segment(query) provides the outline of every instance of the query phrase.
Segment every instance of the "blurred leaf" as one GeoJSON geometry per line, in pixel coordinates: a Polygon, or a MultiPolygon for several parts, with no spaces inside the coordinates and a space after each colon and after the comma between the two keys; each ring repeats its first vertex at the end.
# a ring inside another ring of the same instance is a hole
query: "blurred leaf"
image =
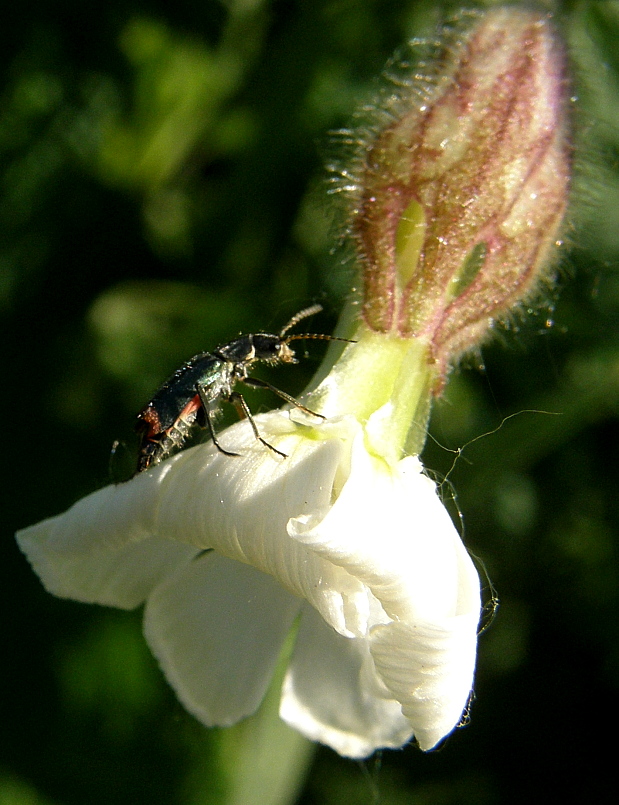
{"type": "MultiPolygon", "coordinates": [[[[289,315],[318,299],[332,318],[355,279],[349,250],[339,250],[320,168],[319,150],[328,150],[327,129],[346,126],[356,105],[374,95],[373,79],[395,47],[411,36],[431,36],[437,23],[459,11],[459,3],[428,0],[320,0],[291,3],[243,0],[118,5],[95,3],[39,4],[8,9],[3,29],[5,74],[0,95],[0,305],[3,312],[5,461],[7,534],[0,544],[2,630],[9,657],[3,665],[0,805],[61,805],[196,805],[213,801],[223,789],[221,755],[234,737],[206,731],[185,713],[161,680],[140,636],[136,617],[50,600],[16,550],[13,529],[54,513],[107,479],[109,444],[132,427],[134,414],[166,376],[190,356],[244,332],[281,326],[289,315]]],[[[550,798],[601,803],[615,798],[613,744],[595,739],[606,734],[619,684],[619,506],[617,502],[619,431],[619,2],[615,0],[547,0],[565,34],[574,68],[574,133],[577,180],[561,270],[561,289],[517,316],[454,376],[436,409],[424,459],[453,485],[453,512],[503,602],[490,629],[482,635],[476,696],[467,728],[456,732],[439,751],[425,756],[410,747],[355,765],[321,749],[299,805],[379,802],[383,805],[536,802],[550,798]]],[[[303,361],[281,385],[295,393],[312,361],[303,361]]]]}

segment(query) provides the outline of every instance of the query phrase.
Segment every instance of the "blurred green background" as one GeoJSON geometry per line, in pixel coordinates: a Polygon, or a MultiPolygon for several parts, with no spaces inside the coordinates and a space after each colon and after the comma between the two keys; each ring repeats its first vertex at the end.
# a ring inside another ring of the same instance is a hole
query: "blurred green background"
{"type": "MultiPolygon", "coordinates": [[[[350,264],[337,248],[321,165],[332,155],[326,131],[345,125],[393,50],[410,36],[427,35],[459,4],[409,0],[132,0],[125,3],[25,0],[4,9],[0,37],[0,299],[4,357],[2,403],[5,531],[1,547],[0,805],[209,805],[222,789],[221,732],[202,729],[177,703],[141,639],[140,616],[59,600],[46,594],[13,543],[13,530],[60,512],[81,496],[110,481],[109,450],[114,439],[130,442],[135,413],[169,372],[189,356],[245,331],[278,329],[299,308],[318,300],[326,307],[311,327],[329,332],[351,279],[350,264]]],[[[298,803],[366,803],[436,805],[616,801],[615,730],[619,681],[618,554],[619,242],[619,2],[547,3],[564,32],[574,73],[576,184],[558,293],[500,330],[497,340],[455,374],[435,411],[425,462],[453,483],[469,549],[482,560],[502,603],[491,627],[481,638],[476,693],[469,724],[429,756],[410,747],[357,764],[320,749],[298,803]]],[[[321,345],[310,345],[310,358],[272,381],[298,394],[319,361],[321,345]]],[[[274,401],[252,398],[254,411],[274,401]]]]}

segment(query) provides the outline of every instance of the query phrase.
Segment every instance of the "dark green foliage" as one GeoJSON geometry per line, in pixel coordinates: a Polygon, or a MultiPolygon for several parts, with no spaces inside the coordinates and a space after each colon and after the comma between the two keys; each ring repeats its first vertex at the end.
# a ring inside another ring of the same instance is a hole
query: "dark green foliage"
{"type": "MultiPolygon", "coordinates": [[[[3,660],[0,664],[0,805],[189,805],[214,802],[222,782],[215,762],[217,734],[204,731],[176,702],[141,639],[139,616],[56,600],[45,593],[11,539],[15,529],[60,512],[80,496],[108,482],[108,453],[113,440],[130,435],[136,413],[162,381],[189,356],[233,339],[238,332],[275,331],[290,314],[317,300],[327,311],[311,328],[329,333],[349,277],[328,222],[331,208],[319,172],[328,129],[344,125],[395,47],[409,36],[426,34],[459,6],[431,1],[337,0],[85,3],[39,1],[7,8],[1,31],[0,162],[0,302],[3,346],[4,532],[0,556],[3,660]]],[[[574,65],[576,186],[559,292],[512,322],[479,358],[455,373],[435,412],[425,462],[454,485],[469,548],[481,559],[502,602],[491,628],[481,638],[477,688],[470,723],[436,753],[386,752],[361,767],[321,750],[300,803],[483,805],[549,801],[605,803],[616,795],[613,731],[619,683],[619,473],[616,457],[619,447],[619,2],[582,0],[562,4],[560,16],[574,65]]],[[[268,379],[292,393],[300,391],[316,364],[311,359],[268,379]]]]}

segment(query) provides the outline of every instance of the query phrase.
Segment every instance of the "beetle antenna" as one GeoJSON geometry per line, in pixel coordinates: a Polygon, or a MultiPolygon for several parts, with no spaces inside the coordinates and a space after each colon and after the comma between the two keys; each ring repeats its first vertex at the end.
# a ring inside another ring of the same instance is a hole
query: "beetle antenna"
{"type": "Polygon", "coordinates": [[[303,339],[320,340],[339,341],[349,343],[358,343],[354,340],[333,336],[328,334],[304,333],[302,334],[293,334],[284,339],[284,343],[288,344],[291,340],[299,340],[303,339]]]}
{"type": "MultiPolygon", "coordinates": [[[[310,316],[322,311],[323,307],[319,304],[315,304],[302,310],[293,316],[283,329],[279,333],[280,339],[291,329],[302,320],[310,316]]],[[[286,339],[287,342],[290,339],[286,339]]]]}
{"type": "Polygon", "coordinates": [[[280,332],[279,336],[286,345],[293,340],[309,339],[318,340],[340,341],[348,343],[357,343],[351,340],[326,334],[305,333],[299,334],[293,334],[284,339],[283,336],[291,329],[302,320],[323,310],[321,304],[315,304],[298,312],[286,325],[280,332]]]}

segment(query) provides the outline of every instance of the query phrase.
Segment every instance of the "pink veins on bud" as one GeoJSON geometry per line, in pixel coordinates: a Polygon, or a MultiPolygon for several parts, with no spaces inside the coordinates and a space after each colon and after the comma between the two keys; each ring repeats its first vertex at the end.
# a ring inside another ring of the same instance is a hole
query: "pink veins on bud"
{"type": "Polygon", "coordinates": [[[458,40],[444,44],[435,74],[421,88],[412,81],[403,92],[388,97],[386,106],[392,122],[378,131],[364,153],[359,180],[356,218],[352,226],[364,273],[364,318],[370,329],[427,340],[440,379],[436,388],[441,388],[452,361],[484,338],[496,318],[532,293],[547,268],[566,207],[569,187],[570,153],[565,124],[566,81],[562,53],[547,17],[511,7],[488,11],[458,40]]]}

